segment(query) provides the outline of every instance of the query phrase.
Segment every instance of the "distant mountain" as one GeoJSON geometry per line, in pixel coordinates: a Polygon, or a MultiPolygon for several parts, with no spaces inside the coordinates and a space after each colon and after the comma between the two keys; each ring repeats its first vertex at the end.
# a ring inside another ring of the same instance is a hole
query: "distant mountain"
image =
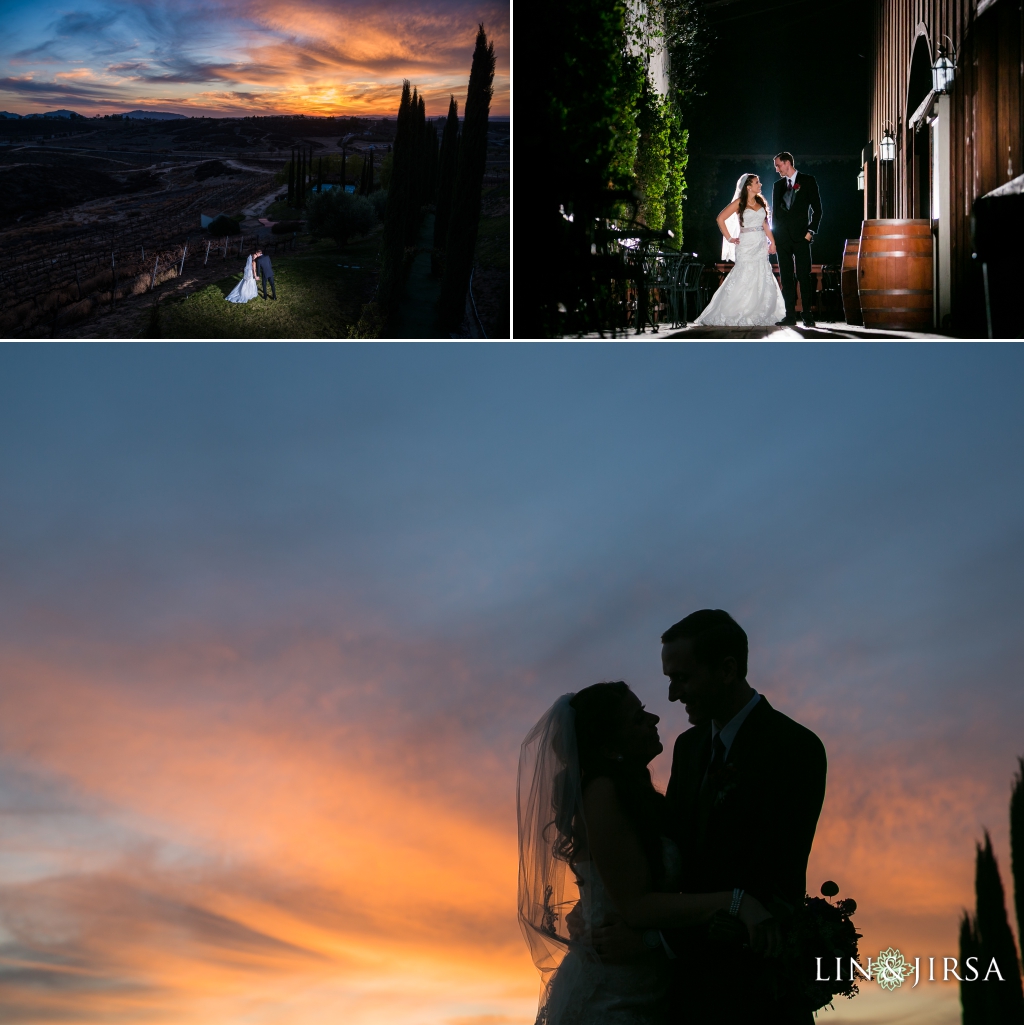
{"type": "Polygon", "coordinates": [[[141,110],[134,110],[121,115],[120,116],[132,119],[155,119],[160,120],[183,119],[188,119],[185,115],[167,112],[157,112],[141,110]]]}
{"type": "Polygon", "coordinates": [[[22,115],[14,113],[4,111],[0,113],[0,118],[9,119],[21,119],[22,115]]]}
{"type": "Polygon", "coordinates": [[[76,119],[84,117],[74,111],[63,109],[55,111],[31,114],[24,117],[31,119],[48,118],[53,118],[76,119]]]}

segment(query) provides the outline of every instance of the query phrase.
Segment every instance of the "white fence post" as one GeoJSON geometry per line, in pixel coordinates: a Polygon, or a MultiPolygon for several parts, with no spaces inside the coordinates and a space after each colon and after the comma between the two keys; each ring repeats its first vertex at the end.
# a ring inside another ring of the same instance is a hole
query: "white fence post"
{"type": "Polygon", "coordinates": [[[159,254],[155,259],[151,280],[150,291],[154,287],[156,278],[159,260],[159,254]]]}

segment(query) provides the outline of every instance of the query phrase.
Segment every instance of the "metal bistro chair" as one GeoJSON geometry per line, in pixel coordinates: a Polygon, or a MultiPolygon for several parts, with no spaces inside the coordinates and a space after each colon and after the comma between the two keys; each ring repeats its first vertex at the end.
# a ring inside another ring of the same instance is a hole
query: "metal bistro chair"
{"type": "Polygon", "coordinates": [[[659,254],[664,262],[669,316],[673,327],[680,325],[680,298],[685,263],[691,258],[691,254],[674,250],[670,250],[659,254]]]}
{"type": "Polygon", "coordinates": [[[651,296],[650,309],[651,315],[650,320],[656,331],[667,320],[676,323],[674,291],[680,254],[673,250],[652,253],[645,262],[648,289],[651,296]]]}
{"type": "Polygon", "coordinates": [[[691,259],[680,263],[681,272],[681,279],[679,285],[682,301],[682,321],[684,325],[690,320],[698,316],[705,306],[700,285],[704,264],[691,259]],[[691,316],[690,309],[691,297],[695,308],[691,316]]]}

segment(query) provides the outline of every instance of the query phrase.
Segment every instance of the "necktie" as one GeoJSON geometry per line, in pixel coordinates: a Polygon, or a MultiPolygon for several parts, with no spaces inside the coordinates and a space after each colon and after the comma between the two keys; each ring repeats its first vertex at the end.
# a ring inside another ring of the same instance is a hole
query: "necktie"
{"type": "Polygon", "coordinates": [[[725,746],[719,733],[713,738],[712,756],[700,788],[698,799],[698,814],[699,834],[702,839],[710,813],[714,796],[717,790],[717,784],[716,779],[723,766],[725,758],[725,746]]]}

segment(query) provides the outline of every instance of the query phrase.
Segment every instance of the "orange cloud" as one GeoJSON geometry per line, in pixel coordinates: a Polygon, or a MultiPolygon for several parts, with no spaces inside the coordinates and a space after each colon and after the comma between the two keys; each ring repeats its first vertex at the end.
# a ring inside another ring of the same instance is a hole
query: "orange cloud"
{"type": "Polygon", "coordinates": [[[17,980],[9,998],[28,1021],[44,1021],[61,1009],[76,1007],[81,1021],[109,1021],[130,1013],[157,1020],[228,1021],[244,1007],[262,1007],[267,1021],[336,1021],[340,1005],[346,1021],[447,1021],[474,1003],[499,1020],[530,1021],[537,985],[514,919],[516,859],[514,831],[485,825],[453,795],[425,792],[382,766],[390,754],[298,718],[291,721],[225,702],[201,706],[158,704],[98,681],[28,661],[5,659],[0,707],[2,751],[68,783],[97,818],[133,832],[137,837],[110,851],[107,866],[0,886],[0,918],[16,940],[15,954],[5,955],[17,980]]]}

